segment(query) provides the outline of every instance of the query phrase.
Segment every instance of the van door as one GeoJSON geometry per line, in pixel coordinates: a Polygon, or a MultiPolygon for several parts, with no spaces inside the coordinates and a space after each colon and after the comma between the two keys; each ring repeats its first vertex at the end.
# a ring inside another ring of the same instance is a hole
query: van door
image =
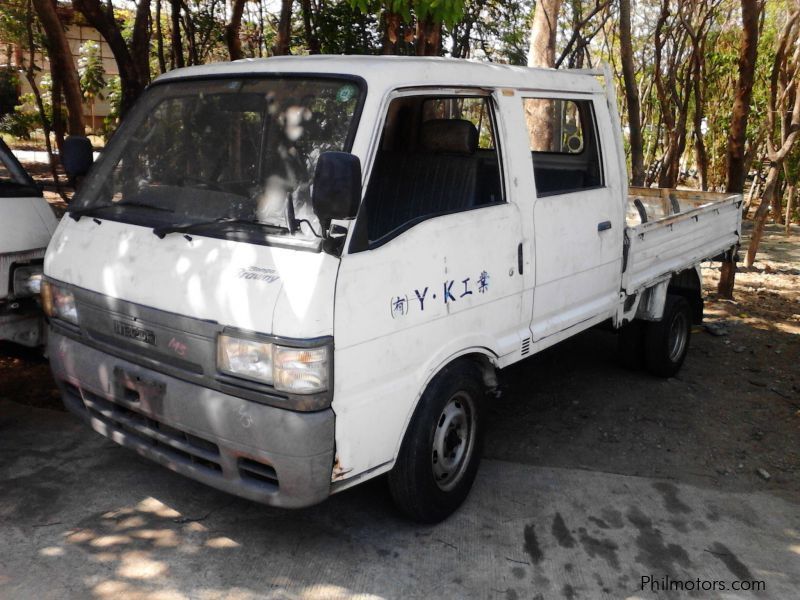
{"type": "Polygon", "coordinates": [[[536,197],[533,205],[535,284],[531,330],[535,342],[572,327],[586,328],[612,315],[618,301],[623,243],[623,225],[618,177],[604,165],[603,152],[615,158],[609,131],[600,126],[598,116],[607,117],[606,103],[586,95],[532,93],[524,93],[520,104],[530,140],[530,165],[536,197]]]}
{"type": "Polygon", "coordinates": [[[336,379],[333,407],[337,415],[336,449],[343,469],[357,473],[392,461],[422,386],[439,366],[468,348],[485,349],[498,356],[516,351],[529,322],[521,314],[522,277],[517,272],[517,249],[522,237],[518,207],[507,199],[500,144],[496,138],[496,116],[491,96],[478,90],[398,93],[388,105],[382,133],[348,253],[342,257],[337,284],[334,322],[336,379]]]}

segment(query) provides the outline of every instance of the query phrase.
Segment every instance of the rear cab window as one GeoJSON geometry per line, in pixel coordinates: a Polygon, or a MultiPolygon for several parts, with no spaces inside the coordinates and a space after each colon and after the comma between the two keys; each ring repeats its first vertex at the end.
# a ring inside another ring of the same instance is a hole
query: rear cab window
{"type": "Polygon", "coordinates": [[[562,194],[604,186],[602,164],[595,117],[591,100],[542,97],[524,97],[523,102],[524,115],[529,137],[536,188],[539,196],[562,194]]]}

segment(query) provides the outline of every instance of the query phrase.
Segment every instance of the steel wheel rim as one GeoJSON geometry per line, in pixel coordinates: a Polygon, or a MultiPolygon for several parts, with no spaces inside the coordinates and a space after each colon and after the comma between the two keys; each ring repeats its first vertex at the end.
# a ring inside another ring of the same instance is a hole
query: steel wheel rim
{"type": "Polygon", "coordinates": [[[683,312],[679,312],[674,317],[670,326],[669,338],[668,343],[670,360],[674,363],[679,360],[686,346],[688,335],[688,324],[686,316],[683,312]]]}
{"type": "Polygon", "coordinates": [[[438,487],[444,491],[448,491],[454,488],[462,479],[470,462],[474,449],[476,424],[475,419],[474,402],[470,395],[464,391],[459,391],[452,396],[446,404],[435,425],[431,460],[434,479],[438,487]]]}

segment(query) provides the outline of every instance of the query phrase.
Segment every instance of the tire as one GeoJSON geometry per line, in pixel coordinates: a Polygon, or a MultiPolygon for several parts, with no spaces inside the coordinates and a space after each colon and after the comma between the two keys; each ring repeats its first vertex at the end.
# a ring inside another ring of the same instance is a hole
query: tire
{"type": "Polygon", "coordinates": [[[471,488],[477,472],[481,456],[483,423],[481,407],[487,393],[478,369],[465,359],[447,366],[431,381],[421,398],[409,424],[394,467],[388,477],[391,494],[396,505],[406,516],[420,523],[437,523],[449,516],[463,503],[471,488]]]}
{"type": "Polygon", "coordinates": [[[662,377],[670,377],[676,374],[681,367],[688,351],[691,332],[692,315],[690,305],[684,297],[675,295],[668,295],[665,302],[664,313],[661,321],[647,323],[645,329],[645,364],[647,369],[651,374],[662,377]]]}
{"type": "Polygon", "coordinates": [[[644,323],[640,320],[634,320],[623,326],[618,333],[618,356],[621,366],[627,369],[634,370],[638,370],[644,367],[644,336],[645,330],[644,323]]]}

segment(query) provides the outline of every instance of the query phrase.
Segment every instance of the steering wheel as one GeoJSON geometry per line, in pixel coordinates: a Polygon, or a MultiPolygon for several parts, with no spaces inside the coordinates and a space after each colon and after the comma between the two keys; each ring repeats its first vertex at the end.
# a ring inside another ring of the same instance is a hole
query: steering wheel
{"type": "Polygon", "coordinates": [[[225,191],[221,184],[210,179],[194,175],[190,175],[186,174],[178,180],[181,185],[188,182],[192,182],[202,184],[206,186],[210,189],[216,191],[225,191]]]}

